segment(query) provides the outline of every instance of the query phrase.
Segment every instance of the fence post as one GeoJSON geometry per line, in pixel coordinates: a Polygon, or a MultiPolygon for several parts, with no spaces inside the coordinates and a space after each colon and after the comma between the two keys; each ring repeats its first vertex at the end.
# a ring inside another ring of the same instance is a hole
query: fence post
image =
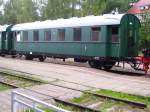
{"type": "Polygon", "coordinates": [[[33,109],[33,111],[39,112],[43,112],[43,110],[38,107],[41,106],[54,110],[58,112],[71,112],[66,110],[65,110],[54,105],[50,104],[47,103],[37,99],[31,96],[26,95],[16,91],[12,91],[11,96],[11,112],[17,112],[19,108],[19,110],[19,112],[20,112],[20,109],[23,109],[24,111],[24,107],[26,109],[33,109]],[[25,101],[28,100],[32,102],[31,104],[25,101]],[[18,107],[22,107],[20,108],[18,107]]]}
{"type": "Polygon", "coordinates": [[[11,94],[11,112],[15,112],[16,111],[15,104],[15,95],[13,91],[11,94]]]}

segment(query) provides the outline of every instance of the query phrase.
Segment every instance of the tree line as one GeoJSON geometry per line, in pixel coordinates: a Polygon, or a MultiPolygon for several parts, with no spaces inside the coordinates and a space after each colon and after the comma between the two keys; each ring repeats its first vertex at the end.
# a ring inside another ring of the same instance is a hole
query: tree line
{"type": "Polygon", "coordinates": [[[66,18],[75,17],[75,16],[78,17],[90,15],[100,15],[105,13],[109,13],[116,8],[118,8],[119,12],[122,13],[126,12],[128,9],[128,0],[7,0],[7,2],[5,2],[2,0],[0,0],[0,5],[3,6],[3,10],[0,17],[0,24],[12,24],[28,22],[39,21],[50,19],[66,18]]]}

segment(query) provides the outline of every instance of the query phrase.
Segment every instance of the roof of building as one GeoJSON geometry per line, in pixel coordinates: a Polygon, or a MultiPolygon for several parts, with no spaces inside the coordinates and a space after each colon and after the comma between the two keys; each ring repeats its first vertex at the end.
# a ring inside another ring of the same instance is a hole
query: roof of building
{"type": "Polygon", "coordinates": [[[133,14],[147,13],[146,12],[150,13],[150,0],[139,0],[138,2],[133,5],[133,7],[131,7],[128,11],[128,13],[133,14]]]}
{"type": "Polygon", "coordinates": [[[62,19],[52,20],[48,20],[40,22],[40,21],[30,23],[18,24],[13,26],[12,31],[30,30],[42,29],[55,28],[74,27],[89,26],[106,25],[115,25],[120,24],[121,18],[122,18],[124,14],[104,14],[106,15],[98,16],[92,16],[80,17],[82,18],[75,17],[67,19],[62,19]]]}

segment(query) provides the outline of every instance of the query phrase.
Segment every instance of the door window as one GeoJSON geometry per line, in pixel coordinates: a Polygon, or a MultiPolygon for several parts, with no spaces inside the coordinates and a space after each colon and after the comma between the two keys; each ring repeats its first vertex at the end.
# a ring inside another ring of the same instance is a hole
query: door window
{"type": "Polygon", "coordinates": [[[46,30],[44,33],[44,38],[45,36],[44,40],[47,41],[51,41],[51,30],[46,30]]]}
{"type": "Polygon", "coordinates": [[[28,41],[28,31],[23,31],[23,41],[28,41]]]}
{"type": "Polygon", "coordinates": [[[100,39],[100,34],[101,28],[99,27],[94,27],[92,28],[91,37],[91,41],[99,41],[100,39]]]}
{"type": "Polygon", "coordinates": [[[112,33],[111,37],[111,41],[114,42],[119,42],[119,27],[117,26],[113,26],[111,29],[111,35],[112,33]]]}
{"type": "Polygon", "coordinates": [[[65,41],[65,29],[59,29],[58,32],[58,41],[65,41]]]}
{"type": "Polygon", "coordinates": [[[37,30],[33,31],[33,41],[39,41],[39,32],[40,31],[37,30]]]}
{"type": "Polygon", "coordinates": [[[74,28],[74,41],[81,41],[81,28],[74,28]]]}

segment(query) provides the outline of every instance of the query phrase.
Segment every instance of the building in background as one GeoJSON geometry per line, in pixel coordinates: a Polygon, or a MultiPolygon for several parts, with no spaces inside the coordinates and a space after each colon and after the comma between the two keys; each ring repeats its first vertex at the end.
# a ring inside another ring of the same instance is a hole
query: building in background
{"type": "Polygon", "coordinates": [[[137,14],[146,13],[150,13],[150,0],[142,0],[136,1],[138,0],[134,1],[131,1],[130,4],[131,7],[128,11],[128,13],[133,14],[137,14]]]}
{"type": "Polygon", "coordinates": [[[149,18],[150,20],[150,0],[131,0],[130,3],[130,7],[131,7],[128,11],[129,14],[136,14],[138,18],[142,21],[147,20],[149,18]]]}
{"type": "Polygon", "coordinates": [[[129,3],[130,7],[134,6],[135,4],[136,3],[140,0],[129,0],[129,3]]]}
{"type": "Polygon", "coordinates": [[[134,0],[134,1],[132,0],[130,3],[130,9],[128,11],[129,14],[134,14],[139,18],[141,22],[141,26],[140,35],[142,39],[141,38],[141,42],[143,42],[143,47],[145,42],[145,46],[147,41],[148,42],[150,39],[150,0],[134,0]]]}

